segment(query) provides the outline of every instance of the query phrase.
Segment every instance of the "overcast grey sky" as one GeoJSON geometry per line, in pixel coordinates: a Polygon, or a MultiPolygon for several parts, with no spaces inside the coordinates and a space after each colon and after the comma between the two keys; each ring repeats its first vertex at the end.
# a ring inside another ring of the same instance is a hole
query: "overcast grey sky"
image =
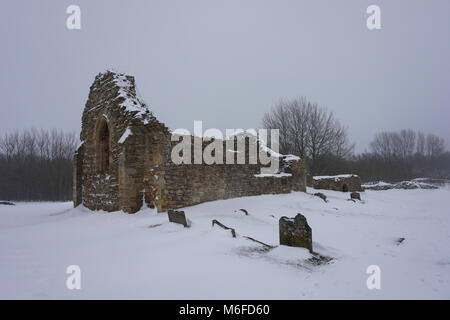
{"type": "Polygon", "coordinates": [[[440,135],[450,142],[450,0],[407,1],[345,0],[340,1],[300,0],[175,0],[83,1],[42,0],[38,1],[2,0],[0,10],[1,35],[0,65],[1,69],[0,88],[1,92],[0,133],[23,128],[58,128],[78,132],[89,88],[96,74],[109,68],[135,75],[139,92],[158,118],[173,129],[182,127],[192,130],[194,120],[203,120],[206,128],[243,128],[260,127],[262,115],[281,99],[305,96],[333,111],[338,119],[349,128],[350,139],[356,143],[357,151],[364,151],[376,132],[409,127],[440,135]],[[381,6],[382,30],[369,31],[366,26],[366,9],[371,3],[381,6]],[[81,30],[67,30],[66,25],[66,9],[71,3],[81,6],[81,30]]]}

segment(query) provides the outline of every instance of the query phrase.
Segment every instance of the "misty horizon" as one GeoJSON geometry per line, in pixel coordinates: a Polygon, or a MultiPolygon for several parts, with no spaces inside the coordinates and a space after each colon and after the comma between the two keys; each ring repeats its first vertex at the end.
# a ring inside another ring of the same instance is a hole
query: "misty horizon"
{"type": "Polygon", "coordinates": [[[0,133],[32,128],[57,129],[79,133],[82,113],[91,84],[98,73],[112,69],[135,76],[137,88],[155,116],[171,129],[184,128],[192,130],[194,120],[202,120],[206,128],[261,128],[263,115],[280,101],[303,96],[333,112],[337,120],[348,128],[349,140],[355,143],[355,153],[369,151],[369,145],[377,133],[384,131],[396,131],[406,128],[435,134],[445,139],[448,147],[450,139],[449,112],[450,92],[447,87],[450,82],[450,44],[444,40],[450,25],[450,2],[436,1],[430,4],[425,1],[376,1],[382,11],[382,30],[367,30],[366,25],[366,8],[372,1],[347,1],[345,5],[323,1],[285,1],[276,4],[266,1],[208,1],[196,0],[188,2],[136,1],[124,7],[120,1],[77,1],[82,13],[82,30],[68,30],[65,24],[68,1],[31,3],[20,1],[6,1],[2,11],[2,76],[0,82],[3,97],[0,133]]]}

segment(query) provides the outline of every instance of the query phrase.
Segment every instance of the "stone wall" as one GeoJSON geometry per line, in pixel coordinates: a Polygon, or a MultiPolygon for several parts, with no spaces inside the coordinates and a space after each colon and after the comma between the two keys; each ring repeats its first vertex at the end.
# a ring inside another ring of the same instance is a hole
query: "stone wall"
{"type": "Polygon", "coordinates": [[[348,175],[324,176],[313,176],[312,187],[316,189],[325,189],[337,191],[348,192],[363,191],[360,179],[358,175],[346,174],[348,175]]]}
{"type": "Polygon", "coordinates": [[[82,126],[80,136],[82,143],[76,153],[74,166],[82,177],[77,179],[78,185],[75,205],[80,201],[87,207],[94,210],[114,211],[119,209],[129,212],[136,212],[142,203],[142,194],[145,158],[148,158],[147,141],[151,137],[147,134],[156,124],[163,128],[150,112],[145,104],[136,98],[135,86],[133,77],[108,71],[97,76],[91,87],[82,118],[82,126]],[[108,130],[108,167],[106,171],[99,168],[99,140],[100,128],[106,125],[108,130]],[[129,136],[121,140],[128,129],[129,136]]]}
{"type": "MultiPolygon", "coordinates": [[[[227,157],[226,151],[223,155],[223,164],[194,164],[194,149],[191,150],[190,164],[174,164],[170,159],[170,153],[166,154],[165,165],[154,172],[162,186],[157,207],[159,211],[164,211],[197,204],[208,201],[255,195],[288,193],[292,191],[306,191],[305,162],[294,156],[292,160],[287,157],[281,158],[279,167],[284,173],[271,175],[260,175],[261,169],[261,164],[248,164],[250,157],[249,152],[251,142],[247,140],[245,146],[245,164],[237,164],[237,142],[235,138],[232,155],[235,164],[225,164],[227,157]]],[[[227,141],[222,141],[223,149],[227,150],[227,141]]],[[[202,150],[204,150],[208,143],[203,141],[202,150]]],[[[190,137],[191,141],[198,138],[190,137]]],[[[175,143],[171,142],[172,148],[175,143]]]]}
{"type": "Polygon", "coordinates": [[[302,173],[304,169],[303,161],[296,161],[296,171],[290,176],[277,175],[264,177],[258,177],[260,167],[257,165],[244,165],[236,164],[232,165],[222,164],[208,165],[204,164],[184,165],[176,165],[166,168],[164,177],[165,181],[164,206],[160,209],[164,211],[169,208],[178,208],[213,200],[268,194],[274,194],[289,193],[292,191],[306,191],[306,182],[302,173]]]}

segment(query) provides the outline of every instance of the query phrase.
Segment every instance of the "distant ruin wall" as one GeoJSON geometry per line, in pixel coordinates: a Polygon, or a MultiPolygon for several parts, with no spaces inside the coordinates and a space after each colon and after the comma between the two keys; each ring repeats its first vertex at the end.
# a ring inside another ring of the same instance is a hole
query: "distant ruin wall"
{"type": "Polygon", "coordinates": [[[361,182],[358,175],[347,174],[349,175],[324,176],[314,176],[312,180],[312,187],[316,189],[325,189],[337,191],[348,192],[363,191],[361,186],[361,182]]]}

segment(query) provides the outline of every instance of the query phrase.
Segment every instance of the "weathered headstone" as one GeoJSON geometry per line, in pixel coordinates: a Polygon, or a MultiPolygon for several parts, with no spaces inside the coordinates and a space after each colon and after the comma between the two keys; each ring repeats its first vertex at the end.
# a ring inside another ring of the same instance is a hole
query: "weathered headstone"
{"type": "Polygon", "coordinates": [[[279,228],[280,244],[290,246],[307,248],[311,252],[313,252],[312,243],[312,230],[308,224],[306,218],[301,214],[297,214],[295,218],[281,217],[279,221],[279,228]]]}
{"type": "Polygon", "coordinates": [[[356,192],[352,192],[350,195],[350,198],[353,199],[361,200],[360,193],[356,192]]]}
{"type": "Polygon", "coordinates": [[[188,219],[186,217],[184,211],[182,211],[168,210],[168,217],[170,222],[181,224],[185,227],[190,227],[190,223],[188,219]]]}

